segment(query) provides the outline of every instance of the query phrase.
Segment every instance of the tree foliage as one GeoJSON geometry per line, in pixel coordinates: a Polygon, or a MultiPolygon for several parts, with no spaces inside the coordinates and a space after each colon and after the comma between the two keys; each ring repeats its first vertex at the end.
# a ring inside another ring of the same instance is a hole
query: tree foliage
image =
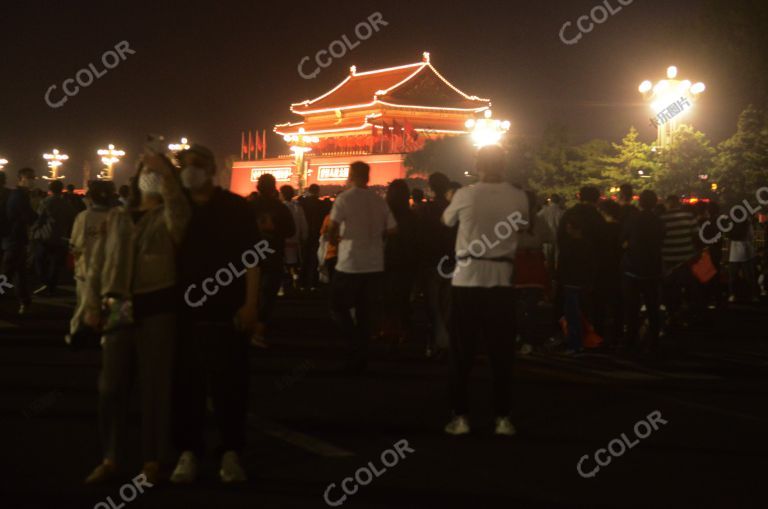
{"type": "Polygon", "coordinates": [[[714,175],[720,189],[729,201],[751,197],[760,187],[768,185],[768,118],[765,113],[751,106],[742,112],[739,118],[736,132],[729,138],[719,144],[714,171],[714,175]]]}
{"type": "MultiPolygon", "coordinates": [[[[638,132],[633,126],[619,142],[596,139],[580,144],[574,144],[567,128],[557,125],[548,126],[540,138],[509,137],[505,143],[508,155],[507,170],[510,181],[543,195],[557,193],[571,199],[582,185],[594,185],[606,193],[611,188],[630,182],[637,192],[651,187],[660,195],[675,194],[711,196],[710,185],[714,181],[732,198],[752,196],[758,188],[768,184],[768,115],[750,106],[740,116],[735,134],[714,148],[704,133],[683,124],[674,132],[670,146],[661,149],[640,140],[638,132]]],[[[423,150],[406,155],[409,176],[425,175],[439,170],[458,182],[467,182],[464,172],[474,167],[474,154],[467,137],[454,137],[427,142],[423,150]]]]}
{"type": "Polygon", "coordinates": [[[711,176],[714,162],[715,150],[711,145],[705,134],[686,125],[682,125],[675,130],[670,146],[660,151],[659,159],[660,163],[659,168],[652,178],[654,190],[661,195],[678,194],[703,196],[709,194],[710,179],[702,180],[700,176],[711,176]]]}
{"type": "Polygon", "coordinates": [[[410,177],[417,176],[425,176],[435,172],[441,172],[447,175],[450,179],[462,182],[466,179],[464,172],[474,168],[474,156],[469,140],[464,136],[455,136],[426,141],[423,149],[406,155],[404,162],[407,169],[406,175],[410,177]]]}

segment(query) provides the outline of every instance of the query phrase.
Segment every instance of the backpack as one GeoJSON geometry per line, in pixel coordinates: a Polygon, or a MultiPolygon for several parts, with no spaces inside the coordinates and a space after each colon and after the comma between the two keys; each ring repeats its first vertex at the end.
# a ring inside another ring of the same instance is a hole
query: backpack
{"type": "Polygon", "coordinates": [[[48,243],[53,240],[53,235],[55,228],[55,219],[44,209],[36,221],[30,229],[30,236],[31,240],[39,241],[44,243],[48,243]]]}

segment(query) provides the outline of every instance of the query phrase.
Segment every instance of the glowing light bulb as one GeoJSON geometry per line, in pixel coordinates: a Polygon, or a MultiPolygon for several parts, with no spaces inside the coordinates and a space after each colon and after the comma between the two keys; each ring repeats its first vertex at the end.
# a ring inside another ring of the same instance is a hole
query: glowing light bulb
{"type": "Polygon", "coordinates": [[[693,94],[698,94],[703,92],[706,88],[705,84],[701,82],[699,82],[691,86],[690,91],[693,94]]]}
{"type": "Polygon", "coordinates": [[[678,71],[677,67],[673,65],[674,66],[669,66],[667,69],[667,75],[668,79],[673,79],[677,77],[678,71]]]}

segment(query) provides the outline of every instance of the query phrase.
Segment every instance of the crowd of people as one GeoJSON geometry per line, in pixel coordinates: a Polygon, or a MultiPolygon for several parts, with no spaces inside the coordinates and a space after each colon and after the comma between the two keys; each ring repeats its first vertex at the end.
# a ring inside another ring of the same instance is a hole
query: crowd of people
{"type": "Polygon", "coordinates": [[[162,479],[168,464],[172,483],[193,483],[206,448],[203,437],[207,397],[211,398],[220,436],[221,480],[232,483],[247,479],[239,459],[245,445],[249,345],[269,347],[275,308],[282,294],[312,294],[327,284],[331,315],[347,345],[342,373],[357,376],[368,368],[370,341],[418,344],[428,358],[452,360],[452,416],[444,431],[458,436],[470,432],[468,384],[475,359],[484,348],[492,368],[495,433],[508,436],[516,433],[510,417],[511,364],[516,353],[561,351],[572,356],[593,348],[630,355],[655,355],[662,337],[672,336],[701,313],[737,300],[753,301],[765,293],[764,278],[758,276],[756,234],[765,224],[752,219],[736,225],[723,237],[711,230],[720,212],[715,202],[684,206],[679,196],[660,197],[646,189],[636,201],[632,186],[622,185],[617,200],[604,198],[596,187],[582,187],[577,203],[566,209],[563,197],[552,195],[541,205],[536,194],[506,182],[504,150],[494,146],[478,151],[475,185],[463,186],[436,172],[427,177],[429,196],[398,178],[381,193],[368,186],[370,167],[362,161],[351,164],[347,190],[325,199],[314,183],[299,197],[290,185],[278,189],[273,175],[263,174],[247,200],[215,185],[216,161],[211,150],[196,144],[173,158],[147,149],[130,184],[116,191],[111,182],[93,181],[84,198],[52,180],[48,195],[37,189],[34,169],[19,169],[15,190],[6,189],[4,173],[0,173],[0,234],[2,238],[2,272],[13,286],[22,316],[29,313],[32,298],[29,274],[33,266],[41,285],[34,294],[56,294],[68,258],[72,259],[77,301],[67,341],[75,345],[94,339],[101,345],[102,363],[98,386],[102,461],[86,479],[89,484],[113,479],[124,464],[130,393],[135,380],[140,392],[142,472],[151,483],[162,479]],[[418,337],[413,316],[421,308],[427,318],[428,335],[418,337]],[[206,297],[192,304],[188,297],[191,288],[200,288],[206,297]]]}

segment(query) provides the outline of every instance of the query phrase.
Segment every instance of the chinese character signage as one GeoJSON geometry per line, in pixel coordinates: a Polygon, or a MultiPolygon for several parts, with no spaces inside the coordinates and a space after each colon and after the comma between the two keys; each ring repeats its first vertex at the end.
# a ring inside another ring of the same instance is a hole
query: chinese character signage
{"type": "Polygon", "coordinates": [[[250,180],[255,183],[261,175],[266,174],[272,174],[276,181],[290,181],[292,174],[292,168],[288,167],[283,167],[279,168],[252,168],[251,173],[250,180]]]}
{"type": "Polygon", "coordinates": [[[671,119],[681,113],[687,108],[690,108],[691,104],[687,98],[682,97],[670,105],[657,114],[655,118],[650,119],[652,126],[657,127],[664,124],[671,119]]]}
{"type": "Polygon", "coordinates": [[[349,173],[349,166],[346,165],[342,166],[320,166],[318,169],[318,174],[317,181],[343,180],[347,180],[349,173]]]}

